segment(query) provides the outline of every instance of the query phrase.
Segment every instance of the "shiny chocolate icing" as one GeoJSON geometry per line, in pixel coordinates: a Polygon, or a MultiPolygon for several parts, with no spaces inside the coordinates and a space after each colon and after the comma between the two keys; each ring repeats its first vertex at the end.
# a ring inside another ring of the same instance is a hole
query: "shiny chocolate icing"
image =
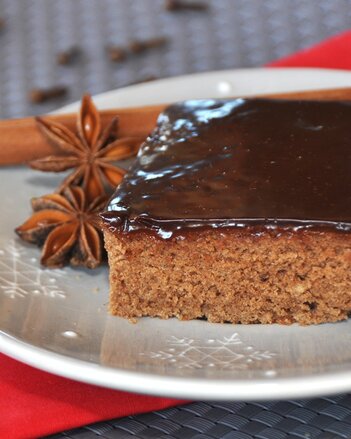
{"type": "Polygon", "coordinates": [[[134,164],[111,199],[102,217],[112,230],[127,232],[138,230],[149,230],[166,239],[189,229],[233,227],[260,229],[324,229],[351,232],[351,102],[292,101],[259,99],[224,100],[188,101],[168,107],[159,117],[156,128],[143,145],[134,164]]]}

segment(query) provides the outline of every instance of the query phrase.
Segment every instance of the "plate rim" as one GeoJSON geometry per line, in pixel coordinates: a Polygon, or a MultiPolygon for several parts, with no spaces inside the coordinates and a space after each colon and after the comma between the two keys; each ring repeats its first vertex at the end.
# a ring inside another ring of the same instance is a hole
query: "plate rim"
{"type": "MultiPolygon", "coordinates": [[[[281,378],[273,376],[260,379],[196,378],[186,378],[171,376],[164,376],[137,371],[130,371],[81,360],[64,355],[42,348],[27,343],[0,330],[0,351],[7,355],[26,364],[56,375],[86,383],[113,389],[184,399],[242,400],[256,400],[313,397],[342,392],[351,390],[351,371],[332,371],[310,375],[281,378]]],[[[302,68],[280,68],[258,68],[236,69],[206,72],[162,79],[144,84],[139,84],[112,90],[93,96],[97,105],[107,99],[116,99],[120,93],[127,93],[131,90],[151,89],[157,87],[159,83],[166,84],[185,81],[191,78],[210,76],[214,78],[224,75],[257,74],[262,72],[278,74],[296,73],[323,74],[348,78],[351,86],[351,72],[336,69],[302,68]]],[[[79,101],[58,109],[57,112],[66,113],[78,107],[79,101]]],[[[320,89],[326,87],[302,87],[296,86],[296,90],[307,89],[320,89]]],[[[119,106],[114,104],[115,109],[126,105],[119,106]]]]}
{"type": "MultiPolygon", "coordinates": [[[[306,74],[311,75],[322,74],[327,76],[332,75],[340,78],[344,77],[350,80],[349,86],[351,87],[351,71],[340,69],[305,67],[255,67],[253,68],[244,68],[216,70],[162,78],[149,82],[131,85],[106,91],[92,96],[98,107],[105,99],[118,98],[120,94],[127,92],[139,91],[143,89],[148,90],[152,89],[160,84],[167,85],[197,78],[211,77],[211,79],[215,79],[218,75],[231,76],[242,75],[247,74],[251,75],[260,74],[268,75],[270,74],[287,75],[292,73],[297,74],[306,74]]],[[[79,101],[75,101],[53,111],[52,113],[58,113],[62,114],[76,111],[79,107],[79,101]]],[[[305,87],[297,86],[293,88],[297,91],[304,90],[317,90],[330,88],[330,86],[305,87]]],[[[113,108],[132,108],[139,105],[136,104],[126,105],[115,102],[113,108]]],[[[104,106],[103,109],[112,108],[112,107],[104,106]]],[[[344,89],[345,85],[339,87],[344,89]]]]}
{"type": "Polygon", "coordinates": [[[0,331],[0,343],[6,354],[13,358],[31,366],[56,375],[84,383],[106,388],[106,382],[110,379],[108,388],[115,390],[125,391],[187,400],[244,400],[249,401],[290,399],[295,398],[310,398],[347,392],[351,389],[351,372],[331,372],[301,377],[250,379],[231,380],[227,379],[187,378],[164,376],[149,373],[128,371],[123,369],[104,366],[73,358],[31,345],[0,331]],[[97,372],[103,368],[104,378],[97,372]],[[47,362],[49,352],[51,361],[47,362]],[[167,392],[163,391],[166,384],[167,392]],[[284,388],[284,395],[282,395],[282,388],[284,388]],[[20,346],[20,351],[16,348],[20,346]]]}

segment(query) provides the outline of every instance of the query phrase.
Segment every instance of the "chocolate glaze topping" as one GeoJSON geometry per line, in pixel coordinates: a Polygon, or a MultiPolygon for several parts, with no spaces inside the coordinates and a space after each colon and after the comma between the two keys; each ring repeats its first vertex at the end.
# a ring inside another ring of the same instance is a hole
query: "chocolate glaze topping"
{"type": "Polygon", "coordinates": [[[286,101],[259,99],[224,100],[188,101],[168,107],[159,117],[157,127],[142,146],[136,161],[116,191],[102,217],[109,225],[112,230],[127,232],[138,230],[152,230],[165,239],[189,229],[209,227],[249,227],[255,229],[325,229],[351,232],[351,102],[286,101]]]}

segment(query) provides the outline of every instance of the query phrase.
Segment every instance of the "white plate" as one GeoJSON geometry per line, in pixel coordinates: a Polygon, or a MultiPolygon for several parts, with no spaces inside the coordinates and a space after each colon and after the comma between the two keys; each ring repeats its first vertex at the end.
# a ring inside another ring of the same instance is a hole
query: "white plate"
{"type": "MultiPolygon", "coordinates": [[[[107,315],[106,306],[108,299],[108,271],[106,267],[92,272],[67,268],[63,270],[42,270],[38,263],[39,250],[17,240],[13,232],[14,226],[21,223],[30,214],[29,199],[53,190],[57,183],[56,177],[22,168],[0,169],[0,197],[2,205],[0,219],[0,348],[2,352],[36,367],[67,377],[112,388],[192,399],[264,399],[313,396],[351,390],[351,321],[309,327],[212,324],[202,321],[181,322],[176,320],[142,319],[137,325],[107,315]]],[[[208,73],[163,80],[106,93],[95,98],[100,108],[140,105],[194,98],[219,97],[267,92],[351,86],[351,73],[338,71],[310,69],[253,69],[208,73]]]]}

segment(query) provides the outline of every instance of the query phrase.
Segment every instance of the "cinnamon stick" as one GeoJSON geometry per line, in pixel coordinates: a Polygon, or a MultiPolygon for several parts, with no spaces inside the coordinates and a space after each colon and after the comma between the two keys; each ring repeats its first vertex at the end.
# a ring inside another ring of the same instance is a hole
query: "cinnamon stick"
{"type": "MultiPolygon", "coordinates": [[[[6,165],[21,164],[37,158],[43,157],[53,154],[59,154],[61,153],[45,140],[43,136],[38,129],[34,117],[19,119],[0,120],[0,165],[6,165]]],[[[103,110],[100,112],[102,125],[104,127],[111,121],[112,117],[118,115],[119,119],[119,136],[137,136],[146,137],[155,125],[158,115],[165,107],[165,105],[157,105],[159,106],[142,107],[117,110],[103,110]]],[[[63,124],[74,131],[76,126],[77,114],[66,114],[50,115],[44,116],[46,120],[52,120],[63,124]]]]}
{"type": "MultiPolygon", "coordinates": [[[[4,120],[0,121],[0,165],[20,164],[37,158],[46,156],[54,153],[58,153],[53,146],[47,143],[37,128],[34,117],[20,119],[4,120]]],[[[100,113],[103,126],[106,126],[113,116],[119,116],[119,136],[142,136],[146,137],[154,127],[159,113],[168,105],[164,104],[159,105],[130,108],[103,110],[100,113]]],[[[261,97],[297,99],[330,100],[351,100],[351,88],[340,88],[336,89],[283,93],[267,95],[261,95],[261,97]]],[[[75,129],[77,114],[58,114],[45,116],[48,120],[52,120],[62,123],[71,129],[75,129]]]]}

